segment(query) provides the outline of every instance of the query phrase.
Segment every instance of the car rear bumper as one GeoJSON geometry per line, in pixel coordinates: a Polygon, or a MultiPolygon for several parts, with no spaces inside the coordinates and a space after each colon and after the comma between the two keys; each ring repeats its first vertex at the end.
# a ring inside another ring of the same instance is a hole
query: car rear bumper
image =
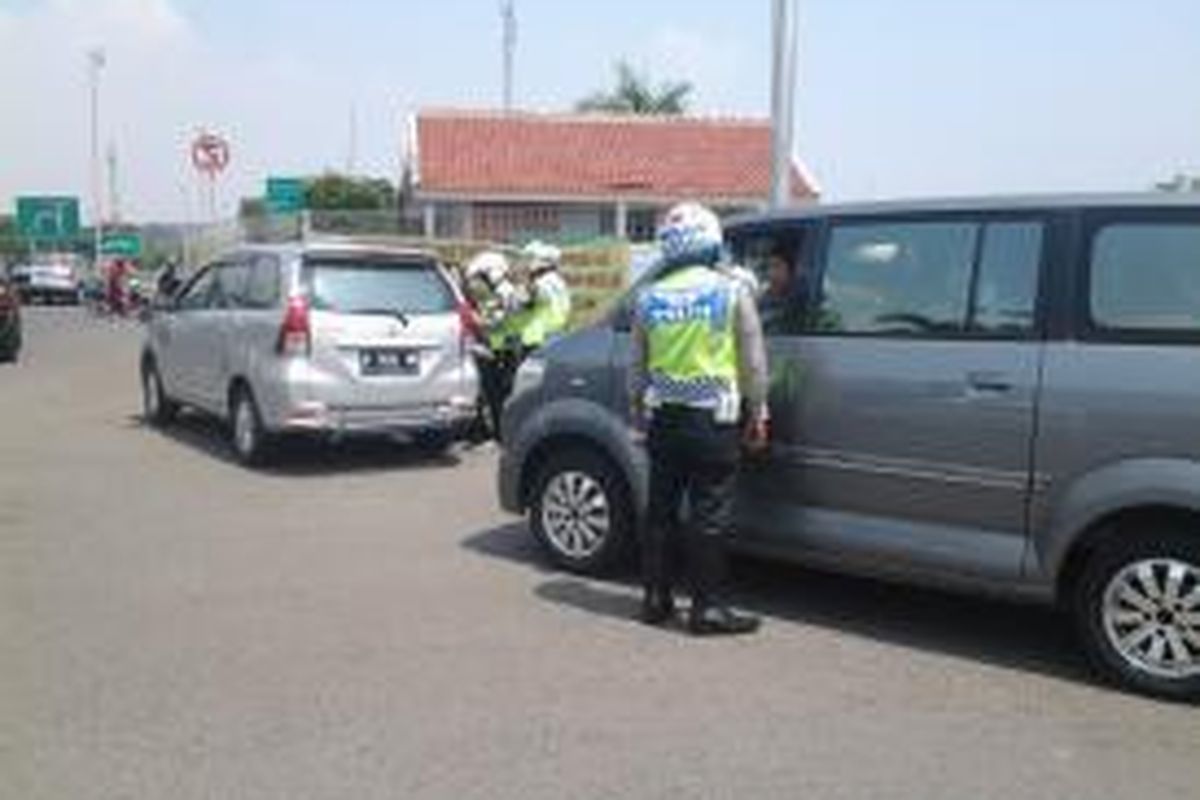
{"type": "Polygon", "coordinates": [[[59,293],[73,293],[79,291],[79,285],[75,282],[64,280],[34,280],[23,284],[20,288],[36,292],[59,293]]]}
{"type": "Polygon", "coordinates": [[[78,287],[32,284],[18,286],[18,291],[22,298],[54,298],[77,299],[81,296],[78,287]]]}
{"type": "Polygon", "coordinates": [[[379,435],[400,435],[431,431],[447,432],[453,435],[464,435],[475,419],[477,411],[473,398],[455,398],[439,403],[413,406],[357,407],[333,406],[317,402],[297,403],[284,413],[278,430],[288,433],[310,433],[336,436],[379,435]]]}

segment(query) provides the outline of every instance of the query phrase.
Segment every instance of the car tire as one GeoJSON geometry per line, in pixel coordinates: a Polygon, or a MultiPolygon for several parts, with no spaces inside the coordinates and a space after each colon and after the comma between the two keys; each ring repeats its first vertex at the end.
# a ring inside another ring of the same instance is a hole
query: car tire
{"type": "Polygon", "coordinates": [[[153,358],[146,358],[141,369],[143,420],[155,427],[164,427],[174,421],[179,409],[178,404],[167,395],[164,389],[160,374],[153,358]]]}
{"type": "Polygon", "coordinates": [[[259,409],[250,389],[243,384],[235,387],[231,395],[229,417],[230,440],[234,454],[238,462],[247,467],[262,466],[267,462],[271,443],[264,427],[259,409]]]}
{"type": "Polygon", "coordinates": [[[434,430],[420,432],[414,435],[413,444],[422,455],[433,458],[445,455],[454,444],[456,438],[448,431],[434,430]]]}
{"type": "Polygon", "coordinates": [[[624,477],[608,459],[579,447],[552,454],[541,466],[534,481],[529,509],[529,523],[534,536],[552,563],[571,572],[588,575],[599,575],[610,571],[622,561],[631,547],[634,534],[633,506],[624,477]]]}
{"type": "Polygon", "coordinates": [[[1074,617],[1090,660],[1105,678],[1133,691],[1171,700],[1195,702],[1200,696],[1200,532],[1170,521],[1148,522],[1146,531],[1124,530],[1102,544],[1088,561],[1075,588],[1074,617]]]}

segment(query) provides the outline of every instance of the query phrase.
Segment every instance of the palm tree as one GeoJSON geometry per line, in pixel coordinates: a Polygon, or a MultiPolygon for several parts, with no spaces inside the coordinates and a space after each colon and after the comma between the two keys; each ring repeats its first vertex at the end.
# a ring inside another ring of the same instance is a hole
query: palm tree
{"type": "Polygon", "coordinates": [[[576,110],[582,112],[600,112],[636,115],[678,115],[686,112],[694,87],[689,81],[665,82],[656,87],[652,86],[648,78],[634,70],[625,60],[616,63],[617,85],[614,91],[593,93],[576,104],[576,110]]]}

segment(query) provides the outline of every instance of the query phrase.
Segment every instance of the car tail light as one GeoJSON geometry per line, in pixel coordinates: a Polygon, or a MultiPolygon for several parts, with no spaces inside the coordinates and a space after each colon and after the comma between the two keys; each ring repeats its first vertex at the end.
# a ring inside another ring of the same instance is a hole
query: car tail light
{"type": "Polygon", "coordinates": [[[280,354],[292,356],[301,355],[308,355],[311,351],[311,331],[309,307],[306,297],[300,296],[293,296],[288,299],[284,317],[278,337],[277,350],[280,354]]]}
{"type": "Polygon", "coordinates": [[[459,300],[457,307],[460,323],[460,330],[461,340],[464,347],[469,347],[472,342],[482,340],[482,330],[477,313],[467,301],[459,300]]]}

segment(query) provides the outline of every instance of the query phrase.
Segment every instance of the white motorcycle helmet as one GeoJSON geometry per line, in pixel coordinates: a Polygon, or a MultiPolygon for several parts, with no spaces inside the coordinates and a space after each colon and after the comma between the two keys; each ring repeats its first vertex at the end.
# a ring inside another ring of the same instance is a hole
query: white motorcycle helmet
{"type": "Polygon", "coordinates": [[[508,261],[503,254],[495,251],[485,251],[472,258],[466,266],[465,274],[468,281],[475,281],[480,280],[493,290],[505,282],[511,270],[508,261]]]}
{"type": "Polygon", "coordinates": [[[664,263],[668,265],[689,264],[715,264],[720,258],[723,238],[721,224],[716,214],[702,205],[692,202],[678,204],[668,212],[658,230],[657,235],[664,263]]]}
{"type": "Polygon", "coordinates": [[[562,255],[561,249],[553,245],[536,240],[523,247],[522,254],[528,261],[531,272],[536,274],[545,271],[556,270],[560,267],[562,255]]]}

